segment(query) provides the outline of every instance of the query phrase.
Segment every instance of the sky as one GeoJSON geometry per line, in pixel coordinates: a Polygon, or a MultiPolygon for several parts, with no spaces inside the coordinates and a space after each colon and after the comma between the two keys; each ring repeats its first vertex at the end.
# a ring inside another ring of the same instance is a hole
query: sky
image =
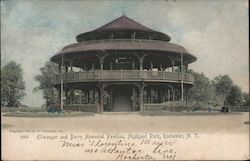
{"type": "Polygon", "coordinates": [[[247,0],[142,0],[71,0],[55,0],[51,1],[47,0],[1,0],[1,66],[13,60],[22,65],[24,73],[24,79],[26,86],[26,95],[23,100],[23,104],[38,107],[45,103],[40,92],[34,93],[32,89],[40,84],[33,78],[39,73],[39,69],[55,54],[63,47],[69,44],[76,42],[75,38],[78,34],[93,30],[119,17],[123,14],[152,29],[165,33],[171,36],[171,42],[181,45],[187,49],[192,54],[197,57],[197,61],[188,66],[196,72],[203,72],[211,81],[216,76],[226,74],[230,76],[235,84],[237,85],[245,92],[249,92],[249,36],[248,26],[249,28],[248,11],[249,5],[247,0]]]}

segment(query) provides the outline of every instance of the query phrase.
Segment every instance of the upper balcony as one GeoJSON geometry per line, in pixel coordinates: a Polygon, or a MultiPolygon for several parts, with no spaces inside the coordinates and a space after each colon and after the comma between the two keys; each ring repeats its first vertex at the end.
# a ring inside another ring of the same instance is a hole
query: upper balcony
{"type": "Polygon", "coordinates": [[[106,49],[114,49],[112,48],[119,49],[154,49],[161,50],[165,51],[167,49],[171,51],[176,52],[174,51],[186,53],[186,49],[181,46],[171,43],[163,41],[157,40],[134,39],[103,39],[101,40],[93,40],[85,41],[77,43],[71,44],[67,46],[62,49],[62,52],[67,52],[67,51],[75,49],[76,50],[81,48],[83,49],[87,48],[86,49],[96,49],[102,48],[101,49],[105,48],[106,49]]]}
{"type": "MultiPolygon", "coordinates": [[[[123,82],[129,82],[142,81],[149,82],[176,83],[180,83],[182,79],[182,76],[180,72],[175,72],[157,71],[153,71],[149,70],[145,71],[135,70],[94,70],[96,71],[75,72],[64,73],[63,76],[63,81],[64,83],[85,82],[96,82],[100,81],[105,82],[118,82],[116,81],[123,82]]],[[[194,81],[194,76],[189,73],[183,73],[183,83],[193,85],[194,81]]],[[[57,74],[55,78],[54,84],[56,85],[61,83],[61,74],[57,74]]]]}
{"type": "Polygon", "coordinates": [[[183,55],[183,58],[188,64],[193,62],[196,61],[196,57],[189,53],[186,49],[181,46],[172,43],[156,40],[151,40],[131,39],[106,39],[102,40],[97,40],[85,41],[68,45],[64,47],[61,51],[52,57],[51,60],[54,62],[60,63],[62,55],[63,54],[65,59],[75,59],[79,57],[79,56],[90,55],[100,54],[107,53],[112,53],[112,51],[125,51],[129,53],[141,53],[141,52],[154,55],[155,54],[163,54],[167,56],[178,58],[180,57],[180,53],[184,54],[183,55]]]}

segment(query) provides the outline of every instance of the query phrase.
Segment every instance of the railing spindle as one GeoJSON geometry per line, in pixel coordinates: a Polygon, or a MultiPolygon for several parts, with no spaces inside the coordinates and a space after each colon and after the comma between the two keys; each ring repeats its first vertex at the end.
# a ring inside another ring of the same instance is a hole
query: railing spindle
{"type": "MultiPolygon", "coordinates": [[[[177,72],[156,71],[152,71],[150,70],[146,71],[138,70],[124,70],[120,69],[122,70],[98,70],[92,71],[76,72],[68,73],[67,77],[66,75],[67,74],[63,73],[63,78],[65,82],[67,78],[69,82],[70,81],[75,81],[73,82],[88,80],[94,80],[92,81],[105,79],[106,80],[131,80],[131,79],[140,81],[141,80],[145,79],[154,81],[157,80],[161,80],[165,82],[171,81],[175,81],[179,82],[180,80],[180,74],[177,72]]],[[[187,83],[193,83],[194,81],[194,76],[189,73],[185,73],[184,76],[184,81],[187,83]]],[[[55,75],[54,80],[55,84],[58,84],[60,81],[59,76],[61,75],[55,75]]]]}

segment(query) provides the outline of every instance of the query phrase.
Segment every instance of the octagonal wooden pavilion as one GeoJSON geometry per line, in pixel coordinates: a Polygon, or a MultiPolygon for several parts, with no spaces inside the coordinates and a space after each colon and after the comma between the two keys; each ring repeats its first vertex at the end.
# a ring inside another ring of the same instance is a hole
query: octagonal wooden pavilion
{"type": "Polygon", "coordinates": [[[94,112],[106,112],[110,111],[114,112],[129,111],[143,111],[161,107],[164,103],[187,99],[187,92],[194,82],[194,77],[189,73],[187,73],[188,65],[196,60],[196,57],[187,52],[183,47],[169,42],[171,38],[166,34],[151,29],[123,15],[109,23],[92,31],[80,34],[76,37],[77,43],[71,44],[65,47],[58,53],[51,58],[52,61],[58,64],[61,71],[55,78],[54,87],[58,89],[59,95],[58,104],[61,103],[61,107],[65,110],[74,110],[94,112]]]}

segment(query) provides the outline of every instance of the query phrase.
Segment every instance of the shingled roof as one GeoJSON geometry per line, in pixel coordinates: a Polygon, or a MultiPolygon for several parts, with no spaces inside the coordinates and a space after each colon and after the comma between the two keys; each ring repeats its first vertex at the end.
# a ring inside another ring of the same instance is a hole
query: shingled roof
{"type": "Polygon", "coordinates": [[[76,40],[79,42],[83,40],[92,40],[92,36],[94,35],[98,35],[99,33],[99,38],[102,34],[106,35],[105,34],[116,31],[137,31],[145,34],[148,33],[153,33],[154,37],[155,40],[170,41],[171,38],[167,34],[156,31],[149,28],[131,19],[124,15],[120,17],[98,28],[94,30],[88,32],[82,33],[76,36],[76,40]]]}
{"type": "Polygon", "coordinates": [[[155,31],[151,29],[131,19],[124,15],[112,21],[111,22],[100,27],[93,31],[113,30],[137,30],[153,32],[155,31]]]}

